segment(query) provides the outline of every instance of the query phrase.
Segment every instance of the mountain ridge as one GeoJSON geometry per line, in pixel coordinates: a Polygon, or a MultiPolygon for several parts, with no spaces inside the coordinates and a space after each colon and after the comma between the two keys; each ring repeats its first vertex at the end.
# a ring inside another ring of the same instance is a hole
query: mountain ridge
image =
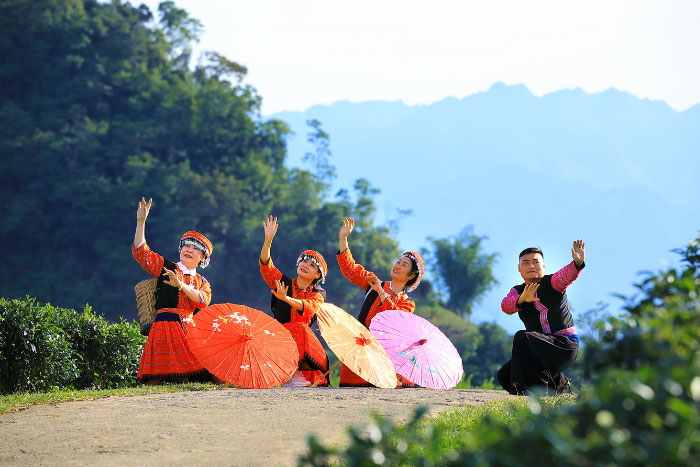
{"type": "Polygon", "coordinates": [[[467,225],[473,225],[475,234],[489,237],[483,248],[501,255],[493,271],[500,282],[475,309],[474,321],[495,320],[513,333],[521,323],[500,313],[500,298],[520,279],[515,267],[519,250],[536,242],[545,250],[550,274],[565,264],[570,243],[577,237],[586,240],[593,255],[588,272],[570,289],[571,301],[579,312],[596,306],[597,301],[611,302],[610,293],[633,293],[632,283],[638,280],[637,271],[658,268],[675,260],[669,251],[685,243],[697,233],[700,210],[700,187],[696,180],[700,167],[700,105],[678,112],[662,101],[638,98],[629,93],[612,89],[590,94],[578,88],[536,96],[523,85],[494,84],[489,90],[461,98],[446,98],[432,104],[411,106],[399,101],[340,102],[312,107],[302,112],[281,112],[268,117],[286,121],[295,134],[288,137],[288,165],[304,167],[303,154],[311,150],[306,140],[307,120],[318,119],[330,137],[331,162],[339,173],[331,188],[351,187],[354,180],[363,176],[383,192],[377,198],[379,221],[393,218],[397,208],[413,208],[414,215],[401,221],[397,239],[407,250],[427,245],[426,238],[454,236],[467,225]],[[595,282],[606,285],[596,291],[595,282]]]}

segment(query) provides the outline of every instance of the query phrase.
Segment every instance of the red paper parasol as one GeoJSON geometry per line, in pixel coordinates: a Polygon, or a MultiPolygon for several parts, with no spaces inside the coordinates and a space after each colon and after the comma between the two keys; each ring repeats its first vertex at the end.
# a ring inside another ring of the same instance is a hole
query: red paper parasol
{"type": "Polygon", "coordinates": [[[297,346],[290,333],[277,321],[261,311],[241,305],[227,304],[212,305],[201,310],[193,318],[193,323],[188,327],[187,336],[189,347],[200,363],[211,373],[222,380],[243,388],[269,388],[287,382],[298,367],[298,353],[297,346]]]}
{"type": "Polygon", "coordinates": [[[391,361],[382,347],[370,331],[353,317],[341,309],[330,303],[325,303],[320,305],[319,309],[316,314],[321,334],[330,348],[343,363],[356,374],[375,386],[382,388],[395,388],[397,384],[396,374],[391,361]]]}
{"type": "Polygon", "coordinates": [[[458,352],[449,339],[436,327],[428,321],[419,316],[399,310],[389,310],[378,314],[373,319],[370,325],[370,329],[377,338],[391,359],[398,374],[423,387],[435,389],[449,389],[457,385],[463,374],[462,361],[458,352]]]}

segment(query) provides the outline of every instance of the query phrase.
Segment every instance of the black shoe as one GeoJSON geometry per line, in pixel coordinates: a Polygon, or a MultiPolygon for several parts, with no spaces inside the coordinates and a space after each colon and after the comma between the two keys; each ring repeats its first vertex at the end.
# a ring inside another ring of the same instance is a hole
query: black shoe
{"type": "Polygon", "coordinates": [[[570,388],[571,384],[570,379],[564,375],[562,373],[562,382],[558,388],[557,387],[556,395],[560,395],[564,393],[570,388]]]}

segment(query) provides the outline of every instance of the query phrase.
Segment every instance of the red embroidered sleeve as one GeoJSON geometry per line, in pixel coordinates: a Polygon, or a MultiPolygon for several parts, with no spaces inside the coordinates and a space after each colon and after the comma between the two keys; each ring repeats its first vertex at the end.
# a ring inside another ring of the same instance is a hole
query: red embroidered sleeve
{"type": "Polygon", "coordinates": [[[300,299],[304,305],[304,316],[310,320],[313,315],[318,311],[320,305],[325,302],[322,294],[318,292],[310,292],[304,299],[300,299]]]}
{"type": "Polygon", "coordinates": [[[202,304],[207,307],[211,301],[212,295],[211,286],[209,282],[205,280],[202,280],[202,285],[200,289],[199,290],[201,297],[202,295],[203,300],[202,304]]]}
{"type": "Polygon", "coordinates": [[[348,247],[344,252],[337,255],[338,263],[342,274],[352,283],[364,289],[368,286],[366,278],[374,273],[367,271],[362,265],[356,264],[348,247]]]}
{"type": "Polygon", "coordinates": [[[159,277],[162,271],[164,260],[162,256],[150,250],[147,244],[145,242],[136,249],[132,243],[132,255],[143,269],[154,277],[159,277]]]}
{"type": "Polygon", "coordinates": [[[512,288],[509,293],[502,301],[501,307],[504,312],[508,314],[513,314],[520,311],[517,305],[517,301],[520,295],[515,288],[512,288]]]}
{"type": "Polygon", "coordinates": [[[558,292],[563,293],[568,287],[572,282],[578,278],[583,267],[582,265],[581,269],[576,268],[574,261],[568,264],[555,273],[552,277],[551,282],[553,288],[558,292]]]}
{"type": "Polygon", "coordinates": [[[267,264],[263,264],[260,260],[259,262],[260,268],[260,272],[262,277],[271,289],[275,289],[275,281],[281,280],[282,274],[274,265],[271,257],[267,264]]]}

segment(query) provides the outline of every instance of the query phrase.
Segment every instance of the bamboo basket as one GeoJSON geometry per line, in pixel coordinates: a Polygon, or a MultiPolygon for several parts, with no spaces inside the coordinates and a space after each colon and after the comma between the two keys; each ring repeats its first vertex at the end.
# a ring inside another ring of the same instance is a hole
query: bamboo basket
{"type": "Polygon", "coordinates": [[[155,307],[155,294],[157,282],[157,278],[150,278],[142,281],[136,284],[135,289],[138,317],[141,328],[141,334],[148,335],[150,328],[154,321],[156,312],[155,307]]]}

